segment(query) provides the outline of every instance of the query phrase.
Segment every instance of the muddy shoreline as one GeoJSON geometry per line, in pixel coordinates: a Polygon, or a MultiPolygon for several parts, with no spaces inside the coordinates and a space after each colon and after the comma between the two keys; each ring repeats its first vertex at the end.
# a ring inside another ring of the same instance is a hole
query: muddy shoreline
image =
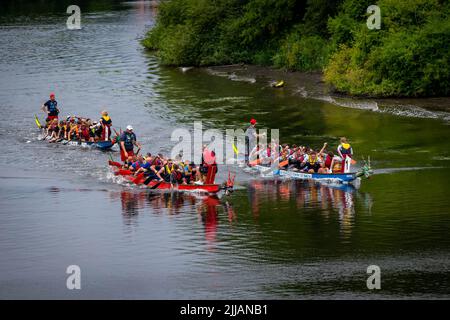
{"type": "MultiPolygon", "coordinates": [[[[300,97],[323,100],[338,105],[345,107],[351,107],[369,109],[376,111],[380,108],[394,109],[394,114],[397,109],[399,113],[409,113],[413,116],[450,119],[450,97],[408,98],[383,98],[357,97],[334,92],[323,82],[321,72],[316,72],[306,73],[294,71],[286,71],[269,67],[240,64],[217,66],[199,68],[204,71],[211,74],[228,78],[233,81],[240,81],[270,86],[272,82],[283,80],[285,84],[282,88],[274,88],[274,90],[281,90],[300,97]]],[[[186,73],[190,68],[181,68],[186,73]]]]}

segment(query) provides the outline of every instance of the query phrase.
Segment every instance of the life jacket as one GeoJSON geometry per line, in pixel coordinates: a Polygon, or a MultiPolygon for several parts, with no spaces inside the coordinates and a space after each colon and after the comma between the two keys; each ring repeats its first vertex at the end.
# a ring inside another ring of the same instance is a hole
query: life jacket
{"type": "Polygon", "coordinates": [[[110,126],[112,122],[111,118],[108,116],[102,116],[101,121],[103,125],[110,126]]]}
{"type": "Polygon", "coordinates": [[[89,135],[89,129],[87,128],[81,129],[80,127],[81,134],[83,137],[84,138],[87,140],[88,140],[90,136],[89,135]]]}
{"type": "Polygon", "coordinates": [[[167,174],[171,174],[174,168],[174,166],[172,163],[172,167],[171,165],[170,169],[168,165],[165,166],[165,170],[167,174]]]}
{"type": "Polygon", "coordinates": [[[347,143],[342,143],[340,146],[340,151],[342,154],[343,155],[351,155],[351,145],[347,143]]]}
{"type": "Polygon", "coordinates": [[[332,157],[328,155],[327,154],[325,161],[325,165],[328,169],[329,168],[331,167],[332,157]]]}
{"type": "Polygon", "coordinates": [[[79,129],[78,130],[78,125],[76,124],[71,124],[70,126],[70,130],[76,132],[74,133],[78,133],[79,129]]]}
{"type": "Polygon", "coordinates": [[[191,168],[189,165],[185,165],[183,168],[183,172],[184,171],[186,175],[190,175],[192,173],[192,169],[191,168]]]}
{"type": "Polygon", "coordinates": [[[342,169],[342,163],[339,161],[335,161],[334,164],[333,168],[331,168],[333,172],[340,172],[342,169]]]}
{"type": "Polygon", "coordinates": [[[132,150],[133,148],[133,141],[137,140],[136,139],[136,137],[134,133],[124,132],[123,140],[126,150],[132,150]]]}
{"type": "Polygon", "coordinates": [[[176,180],[178,181],[182,179],[182,174],[180,172],[176,171],[174,172],[175,180],[176,180]]]}

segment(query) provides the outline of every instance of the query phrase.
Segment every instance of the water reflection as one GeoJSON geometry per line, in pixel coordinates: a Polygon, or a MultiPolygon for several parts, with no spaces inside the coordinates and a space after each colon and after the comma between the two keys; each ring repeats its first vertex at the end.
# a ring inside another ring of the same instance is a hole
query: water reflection
{"type": "Polygon", "coordinates": [[[150,208],[150,213],[159,215],[162,214],[171,216],[183,214],[189,214],[193,213],[197,214],[199,222],[203,225],[205,239],[209,249],[214,249],[217,239],[217,233],[219,222],[219,208],[225,215],[230,225],[237,222],[237,216],[232,204],[226,199],[222,201],[218,196],[174,192],[168,193],[150,192],[147,190],[130,190],[125,189],[119,192],[111,192],[109,197],[113,200],[120,200],[123,221],[126,226],[137,226],[138,215],[146,212],[150,208]]]}
{"type": "MultiPolygon", "coordinates": [[[[127,218],[135,216],[142,212],[145,208],[150,207],[153,214],[157,214],[178,215],[183,212],[190,211],[193,207],[199,214],[209,216],[214,212],[217,214],[217,207],[222,204],[219,198],[213,195],[206,195],[183,193],[176,192],[166,193],[153,192],[146,190],[129,190],[125,189],[120,192],[111,192],[111,199],[116,200],[120,198],[122,213],[123,216],[127,218]]],[[[212,218],[206,218],[209,222],[212,218]]]]}
{"type": "MultiPolygon", "coordinates": [[[[295,211],[301,212],[303,210],[313,210],[317,212],[327,221],[337,214],[341,233],[343,238],[349,237],[354,224],[356,201],[361,200],[362,207],[370,215],[373,202],[369,193],[362,193],[350,185],[334,184],[327,184],[310,181],[287,181],[286,180],[254,180],[249,183],[248,190],[248,198],[252,214],[256,220],[259,216],[262,207],[270,207],[270,203],[278,203],[283,202],[288,204],[289,211],[294,206],[295,211]]],[[[283,208],[277,208],[277,210],[283,210],[283,208]]]]}
{"type": "Polygon", "coordinates": [[[261,214],[278,204],[277,212],[281,213],[288,212],[311,212],[325,222],[330,221],[337,221],[339,225],[339,231],[343,240],[349,238],[355,225],[355,212],[358,204],[358,212],[365,213],[370,215],[373,201],[369,193],[361,192],[351,186],[318,183],[313,181],[254,180],[247,184],[247,203],[243,203],[242,198],[232,196],[220,198],[215,195],[206,195],[174,192],[168,193],[153,192],[146,190],[139,190],[125,189],[119,192],[112,192],[110,197],[114,200],[120,200],[123,219],[126,225],[135,224],[138,214],[147,211],[149,207],[152,214],[171,216],[194,213],[198,215],[199,221],[204,227],[206,241],[210,244],[214,244],[217,240],[217,230],[222,214],[230,226],[238,225],[238,214],[243,216],[245,222],[247,213],[252,215],[254,223],[257,224],[261,214]]]}

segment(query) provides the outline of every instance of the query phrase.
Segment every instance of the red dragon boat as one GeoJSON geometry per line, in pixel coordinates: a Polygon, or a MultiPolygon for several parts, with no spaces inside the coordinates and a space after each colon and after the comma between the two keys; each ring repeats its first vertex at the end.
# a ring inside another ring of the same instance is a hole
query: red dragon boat
{"type": "Polygon", "coordinates": [[[109,165],[113,170],[114,175],[123,177],[127,180],[135,184],[140,185],[146,185],[150,189],[164,190],[177,191],[196,191],[210,193],[217,193],[221,190],[231,191],[233,186],[233,182],[234,178],[229,177],[228,182],[222,185],[213,183],[207,183],[202,185],[192,184],[172,184],[166,181],[162,181],[152,180],[146,184],[145,183],[146,178],[142,172],[136,176],[133,175],[132,171],[126,169],[122,169],[122,166],[119,162],[109,161],[109,165]]]}

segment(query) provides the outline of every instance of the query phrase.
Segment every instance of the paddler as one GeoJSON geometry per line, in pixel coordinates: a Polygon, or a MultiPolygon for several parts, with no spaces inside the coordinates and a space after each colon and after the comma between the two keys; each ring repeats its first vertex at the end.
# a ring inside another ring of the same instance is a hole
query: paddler
{"type": "Polygon", "coordinates": [[[102,116],[100,120],[101,125],[102,129],[101,134],[101,140],[104,141],[109,141],[110,139],[111,133],[111,129],[112,121],[108,114],[109,113],[105,110],[102,111],[102,116]]]}
{"type": "Polygon", "coordinates": [[[91,138],[89,132],[89,128],[86,124],[85,122],[82,122],[79,128],[79,136],[81,141],[86,142],[91,141],[90,138],[91,138]]]}
{"type": "Polygon", "coordinates": [[[250,121],[250,126],[246,129],[245,134],[246,146],[245,161],[248,165],[249,163],[249,156],[251,151],[256,147],[257,139],[257,138],[265,136],[265,133],[259,134],[257,134],[256,129],[256,124],[257,122],[253,117],[250,121]]]}
{"type": "Polygon", "coordinates": [[[120,145],[121,157],[121,161],[126,161],[129,155],[134,155],[134,146],[138,147],[140,150],[141,146],[140,143],[137,142],[135,133],[133,132],[133,128],[130,124],[126,127],[126,131],[124,131],[120,137],[120,145]]]}
{"type": "Polygon", "coordinates": [[[321,161],[317,155],[318,154],[314,151],[309,154],[307,159],[304,160],[306,160],[304,164],[304,166],[302,170],[305,172],[312,173],[317,173],[319,170],[321,166],[321,161]]]}
{"type": "Polygon", "coordinates": [[[208,149],[206,145],[203,145],[202,150],[202,159],[200,167],[200,171],[202,179],[202,181],[198,181],[195,183],[199,184],[202,182],[207,184],[211,184],[214,183],[214,179],[217,172],[217,169],[216,156],[215,152],[208,149]]]}
{"type": "Polygon", "coordinates": [[[78,125],[75,121],[75,117],[71,117],[69,121],[69,125],[68,126],[69,130],[67,136],[67,140],[70,141],[74,138],[77,139],[79,138],[79,132],[78,125]]]}
{"type": "Polygon", "coordinates": [[[50,122],[55,119],[58,119],[59,110],[57,107],[57,102],[55,99],[55,95],[52,91],[52,93],[50,93],[50,99],[41,106],[42,111],[43,111],[47,113],[47,117],[46,121],[49,122],[50,122]]]}

